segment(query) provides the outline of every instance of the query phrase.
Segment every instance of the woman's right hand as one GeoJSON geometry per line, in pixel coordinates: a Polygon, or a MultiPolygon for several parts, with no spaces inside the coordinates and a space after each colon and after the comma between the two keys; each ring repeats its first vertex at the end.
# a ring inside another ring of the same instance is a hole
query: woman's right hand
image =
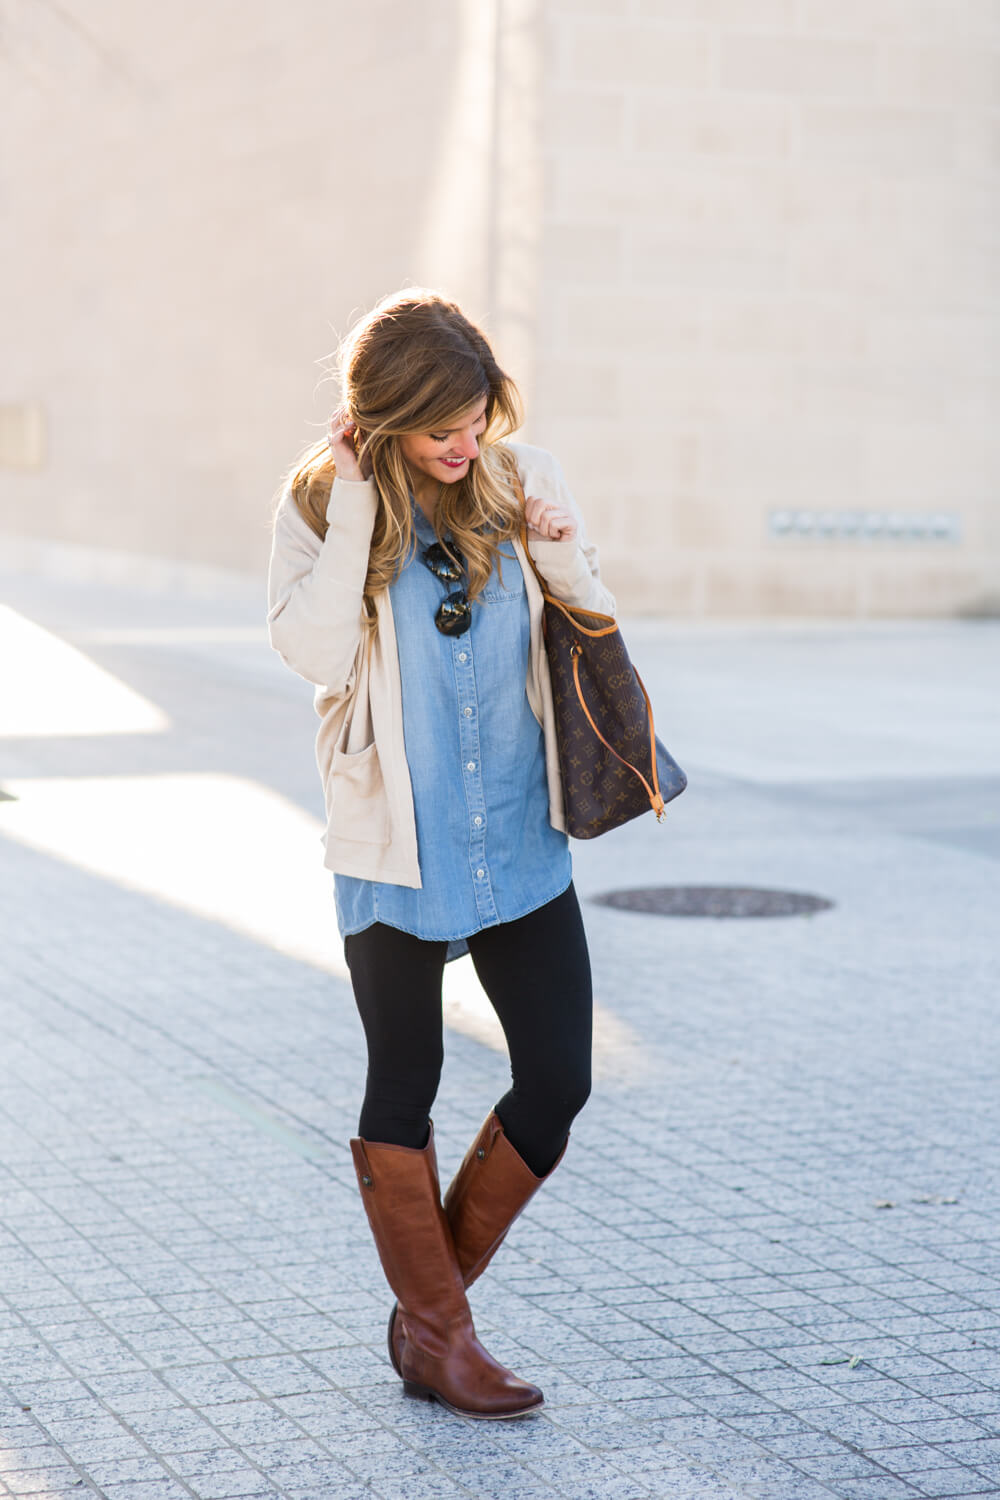
{"type": "Polygon", "coordinates": [[[338,408],[332,415],[327,443],[339,478],[349,481],[360,481],[364,479],[358,460],[354,442],[357,426],[348,416],[343,408],[338,408]]]}

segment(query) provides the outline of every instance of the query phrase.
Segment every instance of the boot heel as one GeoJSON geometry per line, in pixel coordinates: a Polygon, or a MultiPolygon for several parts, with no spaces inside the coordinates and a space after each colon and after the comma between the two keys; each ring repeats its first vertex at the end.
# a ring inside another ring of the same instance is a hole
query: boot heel
{"type": "Polygon", "coordinates": [[[415,1382],[403,1380],[403,1390],[405,1395],[413,1398],[431,1401],[435,1399],[434,1393],[427,1387],[421,1384],[415,1382]]]}

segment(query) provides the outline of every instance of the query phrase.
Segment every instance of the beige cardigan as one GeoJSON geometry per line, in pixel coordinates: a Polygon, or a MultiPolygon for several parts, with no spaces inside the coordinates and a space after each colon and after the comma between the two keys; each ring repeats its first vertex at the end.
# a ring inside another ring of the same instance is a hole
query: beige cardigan
{"type": "MultiPolygon", "coordinates": [[[[314,706],[321,719],[315,749],[326,801],[325,866],[335,872],[418,889],[421,884],[412,793],[403,735],[401,686],[390,595],[386,590],[376,600],[378,628],[369,650],[362,624],[362,597],[378,495],[373,481],[351,481],[334,480],[327,512],[329,528],[322,543],[302,517],[287,487],[276,512],[268,585],[270,642],[290,668],[317,687],[314,706]]],[[[574,542],[531,540],[531,552],[552,593],[568,602],[610,615],[615,613],[615,601],[600,581],[596,549],[586,541],[579,513],[555,459],[541,448],[511,442],[525,495],[559,500],[577,515],[579,531],[574,542]]],[[[530,653],[525,692],[544,733],[551,822],[558,830],[565,827],[550,679],[541,632],[543,595],[518,538],[512,542],[523,571],[530,616],[530,653]]]]}

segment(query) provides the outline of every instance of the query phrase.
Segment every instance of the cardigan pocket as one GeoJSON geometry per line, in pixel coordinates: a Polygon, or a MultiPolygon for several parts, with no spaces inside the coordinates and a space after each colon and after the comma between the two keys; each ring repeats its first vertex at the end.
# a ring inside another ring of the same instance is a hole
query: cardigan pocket
{"type": "Polygon", "coordinates": [[[335,748],[331,771],[332,803],[330,821],[331,831],[340,838],[378,844],[388,843],[390,835],[390,823],[388,801],[375,742],[358,752],[351,753],[335,748]]]}

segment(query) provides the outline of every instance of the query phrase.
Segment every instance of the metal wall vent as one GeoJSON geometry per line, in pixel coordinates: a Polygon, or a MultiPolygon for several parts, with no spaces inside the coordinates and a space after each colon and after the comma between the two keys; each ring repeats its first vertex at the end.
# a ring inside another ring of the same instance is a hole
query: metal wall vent
{"type": "Polygon", "coordinates": [[[952,513],[861,510],[813,510],[788,508],[771,510],[767,520],[768,535],[779,540],[844,541],[882,543],[955,543],[961,539],[960,517],[952,513]]]}

